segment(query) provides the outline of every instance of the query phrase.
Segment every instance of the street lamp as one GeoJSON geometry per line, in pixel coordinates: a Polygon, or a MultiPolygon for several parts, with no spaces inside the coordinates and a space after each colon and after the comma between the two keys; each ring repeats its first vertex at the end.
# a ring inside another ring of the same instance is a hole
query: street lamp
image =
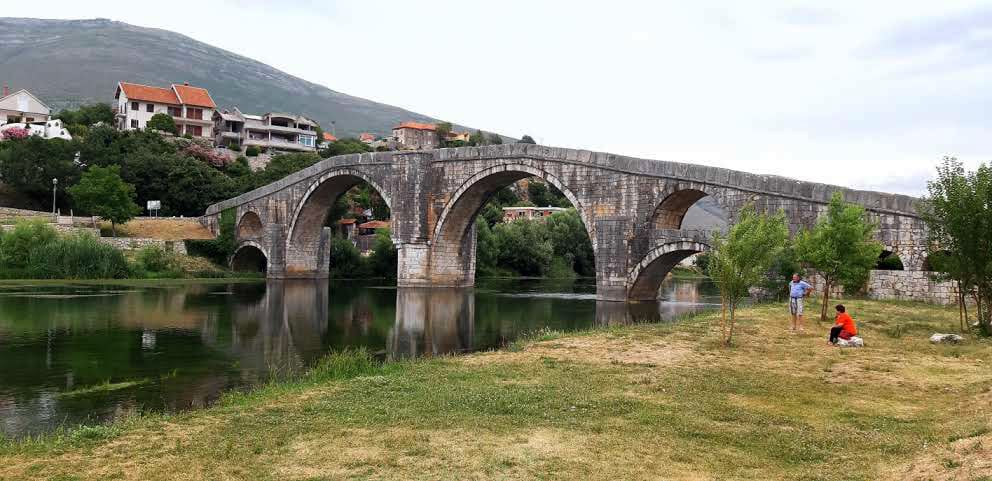
{"type": "Polygon", "coordinates": [[[53,178],[52,180],[53,186],[53,193],[52,214],[55,215],[56,213],[56,198],[57,186],[58,182],[57,178],[53,178]]]}

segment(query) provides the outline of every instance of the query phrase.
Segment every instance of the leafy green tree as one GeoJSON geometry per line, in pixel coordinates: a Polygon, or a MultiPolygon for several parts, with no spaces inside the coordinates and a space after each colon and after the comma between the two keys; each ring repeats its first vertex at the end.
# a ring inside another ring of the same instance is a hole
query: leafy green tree
{"type": "Polygon", "coordinates": [[[489,136],[488,140],[488,144],[491,145],[499,145],[503,144],[503,140],[501,136],[497,134],[494,133],[489,136]]]}
{"type": "Polygon", "coordinates": [[[494,272],[497,265],[499,254],[499,246],[498,246],[490,224],[481,217],[476,219],[477,236],[476,263],[477,274],[484,276],[491,276],[494,272]]]}
{"type": "Polygon", "coordinates": [[[163,113],[156,113],[147,121],[146,126],[147,129],[177,134],[178,130],[174,120],[170,115],[163,113]]]}
{"type": "Polygon", "coordinates": [[[330,248],[329,259],[330,265],[329,272],[331,278],[342,278],[351,279],[368,277],[364,262],[359,251],[352,241],[341,237],[332,237],[330,241],[330,248]]]}
{"type": "Polygon", "coordinates": [[[740,302],[749,295],[749,289],[759,283],[769,270],[774,259],[784,248],[788,235],[784,213],[780,212],[773,216],[757,214],[753,206],[747,205],[740,213],[737,223],[729,229],[726,235],[714,231],[706,271],[720,290],[722,307],[721,320],[721,331],[724,344],[729,346],[732,341],[736,318],[736,311],[740,302]],[[729,309],[729,323],[726,317],[729,309]]]}
{"type": "Polygon", "coordinates": [[[477,130],[473,133],[469,135],[469,146],[478,146],[485,145],[487,139],[481,130],[477,130]]]}
{"type": "Polygon", "coordinates": [[[114,125],[114,114],[113,109],[108,103],[97,103],[93,104],[82,105],[76,110],[65,109],[55,116],[56,119],[61,119],[64,126],[79,126],[88,127],[101,122],[108,125],[114,125]]]}
{"type": "Polygon", "coordinates": [[[529,135],[524,134],[522,137],[517,143],[520,144],[536,144],[536,141],[529,135]]]}
{"type": "Polygon", "coordinates": [[[554,248],[551,241],[547,238],[543,223],[529,220],[521,220],[513,222],[497,224],[493,230],[499,254],[497,260],[499,266],[509,268],[521,275],[528,276],[543,276],[548,272],[554,252],[554,248]]]}
{"type": "Polygon", "coordinates": [[[435,131],[438,137],[441,142],[445,142],[448,135],[452,132],[453,128],[452,124],[449,122],[440,122],[435,125],[435,131]]]}
{"type": "Polygon", "coordinates": [[[330,157],[340,155],[372,152],[373,148],[369,145],[355,138],[343,138],[331,143],[329,147],[321,151],[320,154],[323,157],[330,157]]]}
{"type": "Polygon", "coordinates": [[[103,168],[95,165],[84,172],[78,184],[67,189],[76,204],[82,211],[97,215],[104,219],[111,221],[113,234],[116,238],[116,225],[125,223],[141,212],[140,207],[134,202],[135,196],[134,186],[123,181],[120,176],[120,168],[116,166],[103,168]]]}
{"type": "Polygon", "coordinates": [[[79,178],[80,170],[73,162],[79,145],[77,140],[69,141],[61,139],[46,139],[36,136],[30,136],[23,139],[9,140],[2,143],[3,147],[0,151],[0,181],[44,205],[51,201],[53,178],[57,178],[59,182],[59,193],[63,193],[63,187],[74,184],[79,178]]]}
{"type": "Polygon", "coordinates": [[[839,284],[850,290],[860,289],[864,285],[877,262],[883,247],[874,237],[876,225],[867,218],[864,208],[858,205],[845,202],[840,192],[835,192],[832,197],[825,216],[820,219],[812,230],[800,232],[795,243],[797,260],[815,269],[824,278],[821,320],[826,320],[830,289],[839,284]]]}
{"type": "Polygon", "coordinates": [[[544,225],[548,238],[552,244],[554,257],[563,260],[579,275],[589,277],[595,276],[595,259],[591,242],[585,226],[576,210],[572,208],[552,215],[544,220],[544,225]]]}
{"type": "Polygon", "coordinates": [[[375,239],[372,249],[373,251],[369,258],[371,269],[373,276],[390,279],[395,279],[397,273],[398,253],[392,241],[391,236],[390,229],[385,228],[376,230],[375,239]]]}
{"type": "Polygon", "coordinates": [[[973,296],[980,330],[983,335],[992,336],[992,167],[982,162],[975,171],[966,171],[961,162],[952,157],[945,157],[938,169],[937,179],[928,183],[928,193],[920,207],[934,248],[942,252],[930,254],[931,267],[957,283],[959,288],[959,302],[963,322],[967,316],[964,296],[967,291],[973,296]]]}
{"type": "Polygon", "coordinates": [[[571,207],[571,204],[562,192],[554,186],[546,183],[533,177],[528,183],[528,195],[529,199],[533,205],[543,207],[553,206],[554,207],[571,207]]]}
{"type": "Polygon", "coordinates": [[[187,249],[190,254],[202,256],[206,257],[221,265],[227,265],[228,261],[235,251],[237,244],[235,232],[237,219],[236,218],[236,212],[234,208],[228,208],[220,213],[218,225],[219,229],[219,233],[217,237],[213,239],[199,240],[189,240],[185,241],[187,249]]]}

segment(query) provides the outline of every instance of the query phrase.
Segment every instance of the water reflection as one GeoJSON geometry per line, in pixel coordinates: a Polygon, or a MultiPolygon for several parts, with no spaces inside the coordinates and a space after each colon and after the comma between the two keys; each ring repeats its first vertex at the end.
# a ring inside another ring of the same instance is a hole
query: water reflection
{"type": "Polygon", "coordinates": [[[392,359],[450,354],[501,347],[523,333],[544,329],[567,330],[673,319],[683,312],[706,307],[713,297],[705,283],[675,281],[663,293],[668,302],[632,304],[595,302],[593,281],[565,282],[499,280],[481,284],[475,289],[405,289],[323,281],[271,281],[248,284],[202,284],[131,287],[96,285],[30,286],[0,286],[0,432],[11,437],[47,431],[60,425],[107,420],[137,410],[183,410],[208,405],[226,390],[250,387],[272,378],[297,375],[329,351],[361,346],[381,357],[392,359]]]}

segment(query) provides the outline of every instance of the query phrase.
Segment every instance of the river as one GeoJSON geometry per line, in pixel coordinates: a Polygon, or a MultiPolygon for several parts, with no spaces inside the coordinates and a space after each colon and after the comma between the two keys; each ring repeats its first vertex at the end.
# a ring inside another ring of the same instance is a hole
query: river
{"type": "Polygon", "coordinates": [[[602,325],[671,321],[680,314],[710,308],[720,301],[711,282],[695,279],[668,279],[663,286],[661,302],[628,304],[595,301],[595,281],[512,280],[482,280],[475,289],[407,289],[350,282],[284,281],[237,283],[0,285],[0,435],[16,438],[80,424],[104,422],[125,414],[144,411],[179,411],[207,406],[227,390],[248,388],[267,380],[300,374],[330,350],[361,346],[386,359],[459,353],[503,347],[523,333],[545,328],[568,331],[602,325]]]}

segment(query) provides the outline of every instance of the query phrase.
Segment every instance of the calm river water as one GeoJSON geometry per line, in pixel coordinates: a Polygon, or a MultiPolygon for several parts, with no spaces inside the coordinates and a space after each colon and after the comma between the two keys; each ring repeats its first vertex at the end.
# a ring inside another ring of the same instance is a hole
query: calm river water
{"type": "Polygon", "coordinates": [[[545,328],[570,330],[602,325],[671,320],[681,313],[707,308],[719,302],[712,284],[699,280],[668,280],[663,287],[663,302],[631,305],[595,301],[593,280],[566,282],[527,280],[485,280],[474,289],[401,289],[352,283],[305,281],[274,281],[238,284],[192,283],[181,285],[70,285],[0,286],[0,435],[16,437],[49,431],[58,427],[105,421],[126,413],[147,410],[184,410],[208,405],[226,390],[249,387],[269,379],[299,373],[328,351],[361,345],[385,358],[438,355],[502,347],[523,333],[545,328]]]}

